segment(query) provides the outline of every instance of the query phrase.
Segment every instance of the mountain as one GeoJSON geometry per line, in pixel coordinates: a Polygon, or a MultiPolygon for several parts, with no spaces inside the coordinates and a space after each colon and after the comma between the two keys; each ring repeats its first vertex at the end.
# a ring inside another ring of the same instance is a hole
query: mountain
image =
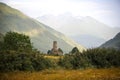
{"type": "Polygon", "coordinates": [[[45,25],[34,19],[27,16],[21,12],[3,3],[0,3],[0,33],[4,34],[9,31],[13,31],[21,33],[23,33],[30,36],[31,38],[31,42],[32,40],[33,44],[35,47],[36,48],[43,52],[47,52],[48,50],[52,48],[53,41],[57,41],[58,43],[58,47],[60,47],[65,53],[70,51],[74,47],[78,47],[80,51],[84,50],[85,48],[83,46],[79,45],[75,42],[63,34],[53,29],[48,26],[45,25]]]}
{"type": "Polygon", "coordinates": [[[109,40],[100,46],[101,47],[110,48],[114,48],[120,50],[120,31],[115,37],[109,40]]]}
{"type": "Polygon", "coordinates": [[[90,48],[99,47],[101,43],[102,45],[104,41],[105,43],[105,40],[101,38],[89,35],[78,35],[70,37],[80,44],[85,46],[86,48],[90,48]]]}
{"type": "Polygon", "coordinates": [[[62,31],[62,33],[63,33],[75,40],[79,42],[77,43],[84,43],[83,45],[87,47],[91,47],[89,45],[93,46],[94,47],[98,46],[100,45],[114,36],[120,31],[120,28],[114,28],[110,27],[107,25],[103,23],[102,23],[95,19],[91,17],[87,16],[86,17],[74,16],[68,13],[60,15],[57,16],[49,15],[44,15],[37,18],[37,19],[43,23],[47,23],[46,24],[53,27],[54,28],[56,29],[54,30],[62,31]],[[88,41],[90,38],[91,39],[91,43],[90,40],[88,44],[88,41]],[[96,43],[96,42],[100,42],[101,43],[96,43]],[[94,39],[95,37],[95,41],[94,43],[94,39]]]}

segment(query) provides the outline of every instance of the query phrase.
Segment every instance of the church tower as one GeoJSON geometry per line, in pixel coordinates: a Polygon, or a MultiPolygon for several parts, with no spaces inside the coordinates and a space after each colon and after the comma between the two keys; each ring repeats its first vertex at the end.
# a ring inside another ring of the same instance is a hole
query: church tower
{"type": "Polygon", "coordinates": [[[47,53],[50,54],[59,55],[63,55],[63,51],[59,48],[58,49],[57,41],[53,41],[53,47],[50,51],[49,49],[47,53]]]}
{"type": "Polygon", "coordinates": [[[53,45],[52,52],[54,54],[58,54],[57,42],[58,41],[53,41],[53,45]]]}
{"type": "Polygon", "coordinates": [[[59,50],[57,48],[57,41],[53,41],[53,50],[55,51],[59,50]]]}

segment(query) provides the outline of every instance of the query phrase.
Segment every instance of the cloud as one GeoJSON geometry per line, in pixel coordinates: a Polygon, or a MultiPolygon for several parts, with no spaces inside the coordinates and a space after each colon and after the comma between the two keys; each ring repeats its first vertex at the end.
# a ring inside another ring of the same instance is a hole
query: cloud
{"type": "MultiPolygon", "coordinates": [[[[22,1],[20,0],[21,1],[15,0],[12,1],[9,1],[8,4],[23,11],[31,16],[33,16],[33,17],[37,15],[35,15],[36,13],[45,14],[51,14],[58,15],[66,12],[70,12],[75,15],[87,16],[91,15],[93,11],[96,12],[94,11],[104,10],[105,7],[110,5],[104,4],[106,5],[102,4],[98,3],[99,2],[89,1],[78,1],[80,2],[76,1],[60,0],[30,0],[32,1],[26,0],[25,1],[23,0],[22,1]]],[[[38,17],[39,15],[37,14],[38,17]]]]}
{"type": "Polygon", "coordinates": [[[73,2],[65,0],[38,0],[40,1],[36,0],[28,1],[29,0],[25,1],[22,1],[15,0],[11,1],[6,2],[13,7],[17,8],[23,11],[31,16],[35,16],[36,15],[29,13],[31,14],[27,13],[31,11],[32,13],[41,12],[43,13],[41,14],[52,14],[56,15],[67,12],[70,12],[76,15],[76,14],[80,14],[81,12],[81,15],[85,14],[91,11],[92,10],[96,9],[97,8],[99,4],[98,4],[94,2],[82,2],[76,3],[78,2],[73,2]]]}
{"type": "Polygon", "coordinates": [[[101,0],[3,0],[3,2],[4,2],[15,8],[19,9],[20,10],[29,16],[33,17],[34,18],[47,14],[58,15],[63,14],[67,12],[68,12],[74,15],[75,16],[89,16],[93,17],[98,20],[103,21],[105,21],[103,22],[109,24],[113,26],[119,25],[118,21],[120,20],[119,14],[117,13],[120,13],[120,9],[119,6],[120,8],[119,1],[117,0],[110,0],[112,1],[104,0],[105,1],[101,0]],[[108,18],[110,19],[107,19],[108,18]]]}

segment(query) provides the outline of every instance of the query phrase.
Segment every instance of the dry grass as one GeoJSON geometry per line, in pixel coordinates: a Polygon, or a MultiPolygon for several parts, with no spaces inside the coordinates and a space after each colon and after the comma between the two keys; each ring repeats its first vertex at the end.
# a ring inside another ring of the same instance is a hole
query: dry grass
{"type": "Polygon", "coordinates": [[[50,59],[54,64],[57,64],[58,61],[60,61],[58,60],[64,56],[57,56],[47,55],[43,57],[50,59]]]}
{"type": "Polygon", "coordinates": [[[48,55],[44,56],[45,58],[54,59],[58,59],[63,56],[48,56],[50,55],[46,56],[48,55]]]}
{"type": "Polygon", "coordinates": [[[4,73],[0,73],[0,80],[120,80],[120,68],[110,68],[108,69],[94,69],[78,70],[46,70],[38,72],[14,72],[4,73]]]}

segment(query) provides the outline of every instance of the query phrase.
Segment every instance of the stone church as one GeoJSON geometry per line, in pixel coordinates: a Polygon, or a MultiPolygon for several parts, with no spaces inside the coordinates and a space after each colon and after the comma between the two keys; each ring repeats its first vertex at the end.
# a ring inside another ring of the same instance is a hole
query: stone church
{"type": "Polygon", "coordinates": [[[48,50],[47,54],[59,55],[63,55],[63,53],[62,49],[57,47],[57,41],[53,41],[53,48],[50,50],[48,50]]]}

